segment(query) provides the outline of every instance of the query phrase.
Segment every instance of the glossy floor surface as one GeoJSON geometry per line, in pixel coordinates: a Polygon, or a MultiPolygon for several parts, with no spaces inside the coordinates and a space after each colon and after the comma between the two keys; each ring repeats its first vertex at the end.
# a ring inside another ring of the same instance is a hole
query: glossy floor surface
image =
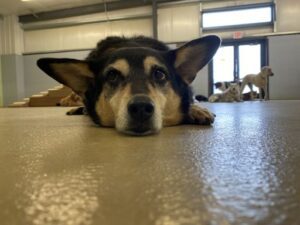
{"type": "Polygon", "coordinates": [[[120,225],[196,225],[261,224],[273,225],[280,224],[295,225],[300,223],[300,101],[271,101],[262,102],[206,104],[218,116],[213,127],[183,126],[164,128],[159,135],[144,137],[135,137],[120,135],[113,129],[96,127],[84,116],[69,117],[64,115],[66,108],[42,108],[0,109],[0,225],[28,224],[83,225],[87,224],[120,225]]]}

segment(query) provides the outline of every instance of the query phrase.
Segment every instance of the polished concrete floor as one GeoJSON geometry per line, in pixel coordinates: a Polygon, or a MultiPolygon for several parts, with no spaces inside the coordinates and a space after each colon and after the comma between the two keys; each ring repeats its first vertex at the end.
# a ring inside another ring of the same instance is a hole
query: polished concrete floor
{"type": "Polygon", "coordinates": [[[120,135],[113,129],[96,127],[84,116],[69,117],[64,115],[66,108],[40,108],[0,109],[0,225],[28,224],[83,225],[87,224],[120,225],[223,225],[258,224],[275,225],[279,224],[296,225],[300,223],[300,101],[270,101],[266,102],[224,103],[206,104],[217,116],[214,126],[210,127],[192,126],[180,126],[165,128],[157,135],[145,137],[135,137],[120,135]]]}

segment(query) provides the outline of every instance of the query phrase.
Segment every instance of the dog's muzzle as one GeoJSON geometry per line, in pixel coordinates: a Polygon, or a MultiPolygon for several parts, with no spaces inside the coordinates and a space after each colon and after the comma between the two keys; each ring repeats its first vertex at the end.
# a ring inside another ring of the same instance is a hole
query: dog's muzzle
{"type": "Polygon", "coordinates": [[[134,96],[130,101],[129,100],[128,107],[129,125],[128,130],[129,133],[139,135],[143,135],[151,133],[153,133],[153,118],[155,110],[155,107],[153,101],[146,95],[136,95],[138,96],[134,96]]]}

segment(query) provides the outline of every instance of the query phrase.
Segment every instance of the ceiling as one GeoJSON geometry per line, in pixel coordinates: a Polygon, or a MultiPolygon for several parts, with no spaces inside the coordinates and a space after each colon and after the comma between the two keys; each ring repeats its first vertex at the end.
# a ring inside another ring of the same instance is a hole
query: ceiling
{"type": "MultiPolygon", "coordinates": [[[[21,15],[35,13],[55,10],[60,9],[72,8],[74,7],[86,5],[90,5],[98,3],[103,3],[104,1],[104,0],[25,0],[0,0],[0,15],[4,15],[13,14],[21,15]]],[[[105,1],[106,2],[114,1],[118,1],[116,0],[105,0],[105,1]]]]}

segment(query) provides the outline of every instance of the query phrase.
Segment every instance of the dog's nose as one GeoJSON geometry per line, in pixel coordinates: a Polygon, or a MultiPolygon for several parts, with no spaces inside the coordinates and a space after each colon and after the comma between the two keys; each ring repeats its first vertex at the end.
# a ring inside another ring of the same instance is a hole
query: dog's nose
{"type": "Polygon", "coordinates": [[[154,105],[150,98],[149,98],[145,96],[139,96],[135,97],[129,102],[128,107],[128,112],[129,114],[132,118],[141,122],[145,121],[151,117],[153,115],[154,111],[154,105]]]}

